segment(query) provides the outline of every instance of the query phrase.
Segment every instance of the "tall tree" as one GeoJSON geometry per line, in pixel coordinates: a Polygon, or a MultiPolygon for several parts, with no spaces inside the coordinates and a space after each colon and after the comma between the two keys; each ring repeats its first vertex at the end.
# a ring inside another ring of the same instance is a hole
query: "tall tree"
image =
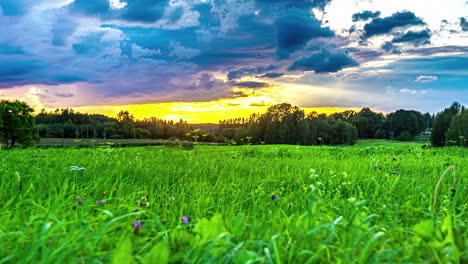
{"type": "Polygon", "coordinates": [[[446,134],[452,122],[453,117],[460,113],[463,108],[458,102],[454,102],[450,107],[445,109],[441,112],[437,114],[435,119],[431,133],[431,142],[433,146],[437,147],[441,147],[446,145],[446,134]]]}
{"type": "Polygon", "coordinates": [[[466,147],[468,147],[468,110],[463,110],[460,114],[453,117],[451,124],[446,134],[446,141],[447,145],[456,145],[466,147]]]}
{"type": "Polygon", "coordinates": [[[36,130],[34,129],[35,123],[34,119],[32,115],[34,111],[30,106],[23,102],[19,101],[14,101],[2,100],[0,103],[0,141],[11,148],[13,148],[16,143],[26,146],[30,145],[34,139],[38,137],[36,130]]]}

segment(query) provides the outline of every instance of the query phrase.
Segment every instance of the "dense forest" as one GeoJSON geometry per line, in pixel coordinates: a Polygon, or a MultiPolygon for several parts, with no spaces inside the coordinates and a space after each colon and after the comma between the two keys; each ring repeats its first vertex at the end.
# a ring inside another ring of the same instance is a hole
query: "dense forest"
{"type": "Polygon", "coordinates": [[[386,116],[381,113],[377,113],[368,108],[364,108],[358,112],[350,110],[330,115],[320,114],[313,112],[306,115],[304,111],[289,104],[280,104],[270,107],[265,114],[253,114],[248,118],[237,118],[220,121],[219,133],[231,140],[244,143],[248,136],[248,143],[285,144],[315,145],[326,144],[330,145],[347,144],[354,144],[357,139],[377,138],[384,139],[394,138],[398,140],[407,141],[411,140],[420,133],[430,130],[435,118],[428,113],[424,114],[411,110],[399,110],[386,116]]]}
{"type": "Polygon", "coordinates": [[[174,122],[152,117],[139,120],[127,111],[120,111],[115,119],[104,115],[80,113],[70,109],[57,109],[51,112],[42,111],[34,117],[32,108],[23,102],[2,100],[0,104],[0,138],[2,143],[12,146],[16,143],[27,145],[40,138],[135,139],[177,139],[194,141],[227,143],[232,145],[257,144],[337,145],[354,144],[357,139],[395,139],[401,141],[410,141],[423,132],[431,135],[432,146],[460,145],[467,146],[468,130],[468,110],[456,102],[435,116],[428,113],[423,114],[413,110],[399,110],[385,115],[373,111],[369,108],[364,108],[358,112],[349,110],[331,115],[320,114],[313,112],[307,114],[300,108],[286,103],[273,105],[263,114],[255,113],[247,118],[234,118],[220,121],[218,131],[196,129],[185,121],[174,122]]]}

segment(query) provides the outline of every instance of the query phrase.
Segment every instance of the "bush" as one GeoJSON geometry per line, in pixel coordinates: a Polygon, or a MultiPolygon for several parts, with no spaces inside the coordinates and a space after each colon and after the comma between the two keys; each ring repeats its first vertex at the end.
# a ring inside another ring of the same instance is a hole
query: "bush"
{"type": "Polygon", "coordinates": [[[122,135],[115,134],[117,135],[113,135],[109,137],[107,138],[109,139],[124,139],[124,136],[122,135]]]}
{"type": "Polygon", "coordinates": [[[148,130],[140,128],[135,128],[135,135],[137,139],[150,139],[151,137],[151,132],[148,130]]]}
{"type": "Polygon", "coordinates": [[[410,141],[414,139],[413,135],[408,131],[406,130],[402,132],[401,132],[399,136],[396,139],[399,141],[410,141]]]}
{"type": "Polygon", "coordinates": [[[386,130],[382,129],[378,129],[375,133],[375,138],[380,139],[385,139],[389,138],[388,132],[386,130]]]}

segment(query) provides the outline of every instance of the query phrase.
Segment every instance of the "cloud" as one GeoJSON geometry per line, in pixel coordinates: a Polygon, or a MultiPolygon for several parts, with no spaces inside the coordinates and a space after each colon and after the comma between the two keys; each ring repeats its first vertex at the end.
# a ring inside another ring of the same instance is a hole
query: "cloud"
{"type": "Polygon", "coordinates": [[[201,50],[192,48],[184,47],[178,42],[171,42],[170,45],[173,49],[169,55],[175,57],[179,59],[189,59],[193,57],[198,56],[200,53],[200,51],[201,50]]]}
{"type": "Polygon", "coordinates": [[[285,73],[281,73],[271,72],[272,73],[267,73],[263,75],[257,77],[266,78],[278,78],[283,76],[284,74],[285,73]]]}
{"type": "Polygon", "coordinates": [[[127,5],[123,8],[123,12],[122,17],[127,20],[132,21],[137,21],[141,22],[148,23],[154,22],[158,20],[162,17],[164,13],[164,8],[168,5],[168,0],[128,0],[127,5]]]}
{"type": "Polygon", "coordinates": [[[243,88],[255,88],[253,89],[260,88],[266,88],[270,86],[268,83],[259,82],[251,81],[246,81],[244,82],[238,82],[231,84],[231,86],[243,88]]]}
{"type": "Polygon", "coordinates": [[[425,25],[422,19],[416,17],[414,13],[409,11],[405,11],[403,12],[399,12],[395,13],[388,17],[382,18],[375,18],[364,26],[364,37],[368,38],[374,36],[386,34],[390,33],[393,29],[397,28],[404,27],[419,25],[425,25]]]}
{"type": "Polygon", "coordinates": [[[74,0],[68,7],[72,13],[76,13],[84,15],[93,15],[105,20],[116,19],[135,22],[152,23],[157,21],[163,17],[165,8],[168,4],[168,0],[127,0],[125,5],[122,3],[117,6],[121,9],[115,9],[116,5],[108,0],[74,0]]]}
{"type": "Polygon", "coordinates": [[[0,9],[2,12],[4,16],[20,16],[26,14],[30,9],[32,7],[37,4],[41,2],[41,0],[0,0],[0,9]]]}
{"type": "Polygon", "coordinates": [[[71,92],[66,92],[62,93],[56,92],[58,93],[54,93],[55,95],[59,97],[66,98],[74,97],[74,94],[70,93],[71,92]]]}
{"type": "Polygon", "coordinates": [[[460,25],[462,29],[462,31],[468,31],[468,22],[466,18],[462,17],[460,19],[460,25]]]}
{"type": "Polygon", "coordinates": [[[382,44],[381,49],[385,51],[386,53],[395,54],[401,54],[401,52],[398,46],[394,45],[392,42],[388,41],[382,44]]]}
{"type": "Polygon", "coordinates": [[[288,69],[290,71],[300,70],[303,71],[313,71],[316,73],[330,73],[337,72],[345,68],[359,65],[356,61],[345,52],[341,51],[333,52],[323,49],[309,56],[303,57],[293,63],[288,69]]]}
{"type": "Polygon", "coordinates": [[[1,54],[8,55],[14,55],[25,54],[25,52],[23,48],[15,46],[9,45],[11,44],[4,43],[0,43],[0,56],[1,54]]]}
{"type": "Polygon", "coordinates": [[[374,12],[370,11],[364,11],[360,13],[356,13],[352,15],[352,21],[354,22],[361,21],[365,21],[371,18],[375,18],[380,16],[381,12],[379,11],[374,12]]]}
{"type": "Polygon", "coordinates": [[[327,28],[323,28],[320,21],[315,18],[315,17],[305,10],[294,8],[290,8],[285,13],[285,15],[279,18],[276,23],[277,37],[277,53],[280,58],[287,58],[292,53],[303,48],[310,39],[322,37],[326,38],[334,36],[334,32],[327,28]]]}
{"type": "Polygon", "coordinates": [[[77,23],[70,19],[64,18],[62,17],[57,20],[53,28],[52,29],[52,44],[56,46],[63,46],[67,44],[67,41],[70,36],[74,33],[77,27],[77,23]]]}
{"type": "Polygon", "coordinates": [[[437,76],[427,76],[421,75],[416,78],[415,82],[423,83],[427,83],[432,82],[438,80],[437,76]]]}
{"type": "Polygon", "coordinates": [[[400,88],[399,92],[405,94],[426,94],[431,90],[417,90],[405,88],[401,89],[400,88]]]}
{"type": "Polygon", "coordinates": [[[274,70],[277,67],[273,65],[268,65],[270,66],[259,66],[255,68],[241,68],[236,70],[230,71],[229,71],[227,76],[229,81],[230,80],[239,79],[245,76],[247,76],[255,74],[260,74],[265,72],[266,71],[274,70]]]}
{"type": "Polygon", "coordinates": [[[266,104],[264,100],[260,101],[262,102],[254,103],[252,103],[248,106],[257,107],[262,107],[269,106],[269,105],[267,102],[266,104]]]}
{"type": "Polygon", "coordinates": [[[256,0],[256,2],[259,7],[266,8],[279,8],[277,9],[285,8],[289,8],[293,7],[303,9],[307,9],[316,8],[320,10],[324,10],[326,7],[332,0],[256,0]]]}
{"type": "Polygon", "coordinates": [[[189,90],[207,89],[209,90],[215,88],[224,87],[225,83],[221,80],[215,78],[212,74],[206,73],[202,73],[198,79],[187,87],[184,89],[189,90]]]}
{"type": "Polygon", "coordinates": [[[409,31],[404,34],[404,35],[393,38],[392,43],[411,43],[415,46],[430,44],[430,40],[431,36],[430,31],[426,29],[426,30],[419,31],[417,32],[413,31],[409,31]]]}
{"type": "Polygon", "coordinates": [[[87,0],[75,0],[68,6],[71,12],[90,15],[95,15],[104,14],[110,11],[111,7],[109,0],[95,0],[91,1],[87,0]]]}

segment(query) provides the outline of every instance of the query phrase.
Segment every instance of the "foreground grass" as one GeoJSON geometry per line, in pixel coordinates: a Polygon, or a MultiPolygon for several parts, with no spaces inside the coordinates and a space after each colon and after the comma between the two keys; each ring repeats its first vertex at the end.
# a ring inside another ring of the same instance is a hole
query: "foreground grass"
{"type": "Polygon", "coordinates": [[[0,263],[107,263],[162,263],[166,262],[209,263],[346,263],[396,262],[401,263],[461,263],[467,261],[467,200],[468,150],[459,148],[423,149],[417,144],[379,144],[345,147],[252,146],[233,147],[221,146],[200,146],[188,151],[161,147],[74,149],[18,150],[0,152],[0,263]],[[444,169],[455,165],[457,180],[453,183],[453,171],[447,172],[438,191],[436,208],[432,208],[435,187],[444,169]],[[83,171],[70,171],[71,166],[85,167],[83,171]],[[182,216],[187,216],[189,223],[181,222],[182,216]]]}

